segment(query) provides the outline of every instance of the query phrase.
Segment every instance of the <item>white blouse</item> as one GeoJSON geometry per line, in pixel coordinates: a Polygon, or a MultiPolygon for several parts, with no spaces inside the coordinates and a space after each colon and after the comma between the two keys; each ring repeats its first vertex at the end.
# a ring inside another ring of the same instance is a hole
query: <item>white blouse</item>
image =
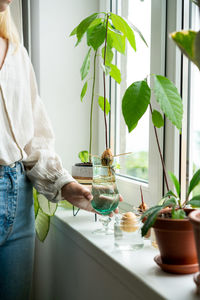
{"type": "Polygon", "coordinates": [[[14,46],[9,42],[8,50],[2,67],[0,71],[0,165],[9,165],[18,161],[22,161],[27,171],[27,175],[32,182],[34,187],[42,194],[46,196],[51,201],[58,201],[58,194],[63,185],[75,180],[70,175],[63,167],[60,158],[54,151],[54,135],[47,115],[43,104],[38,94],[37,86],[34,72],[28,55],[24,47],[20,45],[16,52],[14,46]]]}

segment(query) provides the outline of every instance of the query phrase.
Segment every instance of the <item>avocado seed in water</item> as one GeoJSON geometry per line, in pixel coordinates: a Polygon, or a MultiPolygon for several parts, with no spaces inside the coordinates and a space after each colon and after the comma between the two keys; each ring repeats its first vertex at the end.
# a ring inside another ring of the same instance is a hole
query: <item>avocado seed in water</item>
{"type": "Polygon", "coordinates": [[[109,149],[106,149],[103,153],[101,157],[101,164],[104,166],[112,166],[113,160],[113,155],[111,149],[107,148],[109,149]]]}
{"type": "Polygon", "coordinates": [[[138,228],[138,223],[137,218],[135,214],[131,212],[126,212],[128,213],[124,213],[121,220],[120,227],[122,231],[129,232],[133,232],[137,230],[138,228]]]}
{"type": "Polygon", "coordinates": [[[140,206],[139,204],[139,210],[143,212],[147,210],[148,208],[147,204],[143,202],[140,206]]]}

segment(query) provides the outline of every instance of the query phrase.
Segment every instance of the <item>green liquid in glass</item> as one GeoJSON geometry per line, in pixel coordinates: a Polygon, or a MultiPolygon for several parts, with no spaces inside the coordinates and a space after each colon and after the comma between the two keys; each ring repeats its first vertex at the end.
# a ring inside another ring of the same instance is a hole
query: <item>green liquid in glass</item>
{"type": "Polygon", "coordinates": [[[117,208],[119,201],[119,194],[115,182],[103,182],[100,180],[93,180],[92,190],[93,198],[92,202],[91,203],[93,207],[95,210],[103,215],[108,215],[114,210],[117,208]]]}

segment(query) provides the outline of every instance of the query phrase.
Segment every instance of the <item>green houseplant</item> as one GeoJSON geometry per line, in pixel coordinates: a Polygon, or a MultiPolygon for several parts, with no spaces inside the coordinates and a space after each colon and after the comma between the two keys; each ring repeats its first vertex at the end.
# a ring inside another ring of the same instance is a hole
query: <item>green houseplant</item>
{"type": "MultiPolygon", "coordinates": [[[[106,96],[106,76],[110,75],[119,85],[121,81],[121,72],[113,62],[114,52],[116,51],[122,54],[125,54],[126,48],[126,40],[128,40],[133,49],[136,51],[136,44],[134,31],[138,33],[142,40],[146,43],[140,31],[133,25],[121,17],[112,13],[95,13],[81,21],[79,25],[71,32],[70,36],[76,36],[77,38],[76,47],[86,35],[87,45],[88,49],[80,70],[81,76],[81,80],[84,81],[80,96],[82,102],[86,96],[89,82],[92,86],[90,112],[89,147],[89,151],[85,150],[80,152],[79,156],[84,166],[90,166],[92,152],[93,118],[93,110],[95,98],[95,88],[97,68],[97,57],[100,56],[103,76],[103,96],[99,95],[98,98],[98,106],[102,109],[104,114],[106,149],[108,149],[107,124],[106,116],[107,116],[110,110],[110,104],[106,96]],[[88,78],[92,59],[93,61],[92,79],[88,78]]],[[[51,203],[42,195],[38,194],[34,188],[35,225],[37,236],[40,241],[44,241],[48,233],[50,225],[50,218],[54,215],[57,208],[57,204],[51,203]]],[[[66,204],[61,203],[62,207],[66,207],[66,204]]]]}
{"type": "Polygon", "coordinates": [[[79,25],[72,30],[70,36],[76,36],[77,39],[76,46],[82,41],[84,36],[86,36],[87,45],[88,49],[80,70],[81,76],[81,80],[84,81],[80,96],[82,102],[86,96],[88,88],[88,84],[91,82],[92,89],[90,99],[90,114],[89,145],[88,151],[80,151],[79,156],[83,162],[91,162],[92,149],[93,125],[93,108],[96,101],[95,89],[97,66],[97,57],[100,56],[100,65],[102,69],[103,79],[103,91],[102,95],[98,95],[98,104],[104,113],[105,133],[105,148],[108,149],[108,135],[107,116],[110,110],[110,104],[106,96],[106,76],[110,75],[119,85],[121,81],[121,73],[114,61],[114,56],[115,52],[125,55],[126,51],[126,39],[129,43],[135,52],[136,50],[135,33],[136,31],[145,43],[146,43],[144,38],[139,30],[132,24],[120,16],[113,13],[100,12],[102,13],[94,13],[81,21],[79,25]],[[92,79],[90,82],[90,72],[91,60],[93,61],[92,79]]]}
{"type": "MultiPolygon", "coordinates": [[[[174,273],[193,273],[198,270],[197,257],[194,242],[194,237],[191,225],[187,216],[189,212],[186,207],[200,207],[200,194],[190,199],[189,198],[193,189],[200,181],[200,169],[195,173],[190,183],[186,197],[186,200],[183,204],[180,198],[180,185],[176,177],[171,173],[169,173],[171,179],[175,186],[176,194],[169,189],[165,165],[158,139],[157,128],[164,126],[163,116],[157,111],[152,109],[151,98],[151,90],[146,80],[133,83],[126,91],[123,98],[122,105],[123,116],[130,132],[136,127],[138,122],[146,110],[148,106],[150,107],[156,140],[163,169],[164,179],[165,184],[168,191],[160,203],[146,211],[143,215],[144,224],[142,230],[143,237],[147,233],[149,228],[153,226],[155,230],[156,237],[161,254],[161,256],[155,258],[156,262],[166,271],[174,273]],[[177,251],[174,245],[180,245],[177,251]]],[[[183,111],[182,102],[180,97],[176,88],[170,80],[162,76],[153,74],[154,84],[153,91],[157,102],[160,106],[160,110],[171,122],[175,126],[181,131],[183,111]]],[[[194,63],[199,63],[199,51],[195,50],[196,48],[189,45],[189,41],[193,41],[193,44],[199,45],[199,34],[189,31],[187,35],[186,32],[172,34],[172,38],[178,40],[179,47],[183,50],[184,46],[182,43],[185,39],[185,46],[184,53],[188,51],[188,56],[192,56],[194,63]]]]}
{"type": "MultiPolygon", "coordinates": [[[[183,31],[175,32],[171,34],[171,36],[173,40],[182,52],[183,54],[187,56],[187,58],[197,66],[200,71],[200,31],[189,30],[185,30],[183,31]]],[[[189,214],[189,218],[193,226],[194,233],[195,237],[197,253],[198,256],[199,266],[200,264],[200,214],[199,210],[195,210],[197,211],[194,211],[189,214]]],[[[198,274],[196,275],[195,275],[194,279],[198,287],[200,286],[200,281],[199,274],[198,274]]],[[[195,0],[193,1],[198,7],[200,13],[200,0],[195,0]]],[[[200,197],[196,196],[196,201],[195,205],[199,207],[199,205],[200,197]]]]}

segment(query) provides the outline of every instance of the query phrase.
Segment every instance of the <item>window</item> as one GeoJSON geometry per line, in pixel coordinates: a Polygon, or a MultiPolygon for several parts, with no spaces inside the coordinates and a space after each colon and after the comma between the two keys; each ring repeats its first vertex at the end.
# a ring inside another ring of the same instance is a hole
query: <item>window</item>
{"type": "MultiPolygon", "coordinates": [[[[115,150],[115,154],[131,152],[131,154],[125,155],[118,158],[120,166],[118,173],[118,185],[121,193],[123,194],[125,202],[132,206],[140,204],[141,199],[140,190],[140,186],[142,186],[144,201],[150,205],[158,202],[162,195],[163,190],[162,169],[151,121],[149,117],[149,111],[147,111],[135,130],[129,135],[121,113],[121,101],[125,90],[129,85],[135,81],[144,79],[148,74],[153,73],[164,75],[165,71],[165,41],[166,19],[166,1],[151,0],[153,1],[146,0],[142,1],[138,0],[133,1],[129,0],[123,1],[112,0],[111,6],[108,10],[112,9],[112,11],[129,19],[142,33],[149,46],[148,49],[136,34],[137,52],[135,53],[128,47],[126,56],[116,56],[117,63],[122,73],[123,82],[119,86],[110,79],[110,93],[112,112],[110,123],[111,131],[110,135],[111,147],[115,150]]],[[[161,147],[163,146],[163,129],[159,130],[159,136],[161,147]]],[[[155,102],[153,107],[157,108],[155,102]]]]}
{"type": "MultiPolygon", "coordinates": [[[[189,92],[188,121],[189,125],[188,140],[188,158],[189,162],[188,166],[189,170],[189,178],[191,178],[195,171],[200,168],[200,126],[199,117],[200,107],[199,96],[200,90],[199,86],[200,78],[200,73],[197,67],[192,63],[190,64],[189,81],[189,92]]],[[[192,4],[190,13],[191,17],[191,29],[198,31],[200,27],[199,13],[197,5],[192,4]]],[[[194,194],[199,193],[199,186],[194,190],[194,194]]]]}
{"type": "Polygon", "coordinates": [[[120,167],[118,174],[127,176],[141,181],[148,182],[149,149],[149,111],[147,111],[138,125],[135,130],[130,133],[128,133],[127,127],[124,122],[121,112],[121,100],[125,91],[125,89],[135,81],[145,79],[150,73],[150,53],[151,23],[151,1],[133,1],[129,0],[123,3],[122,10],[122,15],[125,17],[141,31],[149,47],[148,48],[136,33],[136,40],[137,50],[135,53],[128,43],[126,56],[121,58],[121,69],[125,74],[123,78],[123,83],[116,94],[118,106],[118,113],[116,117],[115,140],[115,150],[116,154],[121,153],[127,153],[131,152],[131,154],[118,157],[120,167]]]}

